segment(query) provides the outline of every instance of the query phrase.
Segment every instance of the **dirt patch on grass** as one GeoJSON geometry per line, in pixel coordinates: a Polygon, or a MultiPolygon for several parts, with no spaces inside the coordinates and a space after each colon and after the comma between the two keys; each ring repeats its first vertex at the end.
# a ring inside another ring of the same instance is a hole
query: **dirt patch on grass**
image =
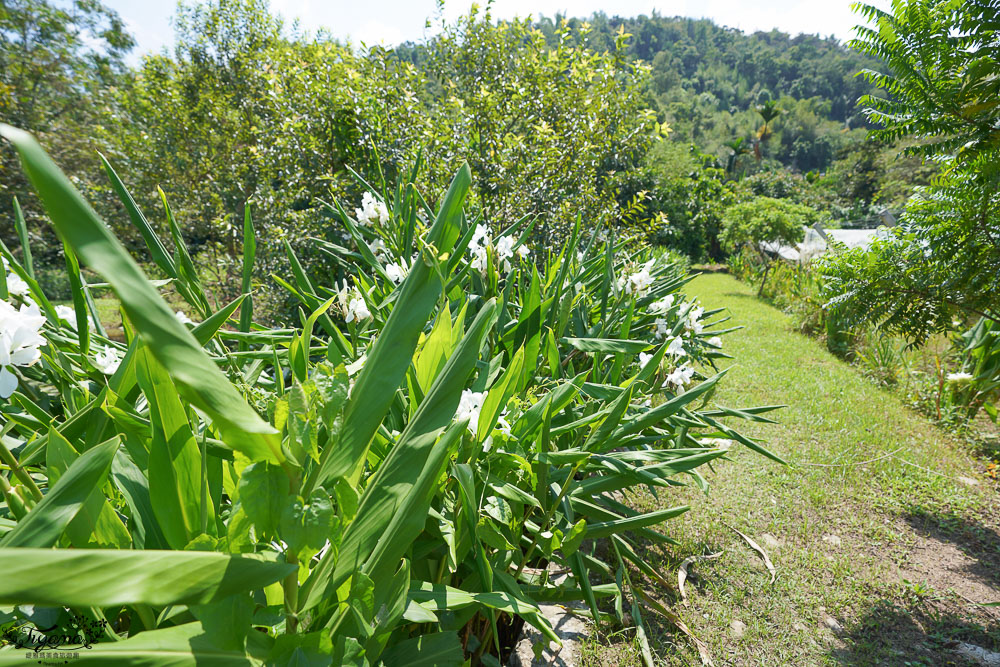
{"type": "Polygon", "coordinates": [[[995,557],[985,561],[972,555],[955,544],[933,536],[917,535],[916,543],[909,554],[908,564],[898,569],[901,582],[908,581],[917,584],[925,584],[933,591],[953,591],[960,597],[974,603],[1000,603],[1000,591],[997,587],[997,579],[1000,575],[1000,568],[995,557]]]}

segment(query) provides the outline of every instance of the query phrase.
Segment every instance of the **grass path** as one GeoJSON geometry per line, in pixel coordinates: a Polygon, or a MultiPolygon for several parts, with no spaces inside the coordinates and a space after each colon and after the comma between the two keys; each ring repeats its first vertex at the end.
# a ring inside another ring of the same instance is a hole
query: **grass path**
{"type": "MultiPolygon", "coordinates": [[[[760,439],[792,465],[785,468],[741,447],[711,475],[708,496],[692,489],[634,500],[638,504],[691,504],[691,512],[666,527],[681,544],[668,550],[651,546],[648,554],[665,572],[676,573],[681,558],[725,550],[721,559],[696,563],[686,608],[669,591],[663,593],[721,665],[964,665],[960,641],[1000,651],[999,608],[978,607],[974,602],[1000,601],[1000,496],[962,445],[829,353],[815,340],[795,332],[789,317],[755,298],[751,289],[726,274],[708,274],[695,279],[687,290],[709,308],[724,307],[742,329],[724,337],[725,348],[736,362],[713,401],[733,408],[778,403],[791,406],[773,414],[780,424],[734,423],[738,429],[760,439]],[[750,535],[768,551],[778,571],[774,585],[758,557],[726,524],[750,535]]],[[[657,626],[649,613],[651,643],[657,658],[670,665],[698,664],[697,654],[671,625],[657,626]]],[[[586,662],[593,664],[639,664],[638,652],[626,632],[594,639],[586,649],[586,662]]]]}

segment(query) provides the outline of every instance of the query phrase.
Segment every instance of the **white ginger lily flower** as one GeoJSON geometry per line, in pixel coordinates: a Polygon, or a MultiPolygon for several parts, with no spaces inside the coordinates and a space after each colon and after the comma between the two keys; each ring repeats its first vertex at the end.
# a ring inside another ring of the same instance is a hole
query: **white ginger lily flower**
{"type": "Polygon", "coordinates": [[[675,297],[672,293],[651,304],[650,311],[656,314],[664,314],[668,312],[674,303],[675,297]]]}
{"type": "Polygon", "coordinates": [[[685,364],[685,365],[677,368],[666,377],[663,387],[671,385],[678,389],[679,389],[690,383],[691,380],[694,374],[694,369],[685,364]]]}
{"type": "Polygon", "coordinates": [[[403,259],[398,262],[391,262],[385,266],[385,270],[387,277],[395,284],[400,284],[408,273],[409,267],[403,259]]]}
{"type": "Polygon", "coordinates": [[[113,375],[118,369],[123,358],[121,352],[110,346],[105,346],[103,350],[96,355],[94,359],[94,364],[104,375],[113,375]]]}
{"type": "Polygon", "coordinates": [[[18,378],[12,371],[12,367],[27,367],[37,362],[41,358],[40,346],[46,342],[39,332],[45,321],[45,317],[39,312],[37,304],[22,304],[18,310],[6,301],[0,301],[0,398],[9,398],[17,387],[18,378]]]}
{"type": "Polygon", "coordinates": [[[468,419],[467,429],[475,435],[478,426],[479,418],[486,392],[474,392],[467,389],[462,392],[459,405],[456,414],[456,420],[461,421],[468,419]]]}
{"type": "Polygon", "coordinates": [[[668,335],[670,331],[667,320],[663,318],[657,318],[654,322],[655,332],[655,336],[657,339],[661,339],[668,335]]]}
{"type": "Polygon", "coordinates": [[[668,346],[666,353],[675,357],[685,356],[687,353],[683,346],[683,340],[678,336],[673,339],[668,346]]]}
{"type": "Polygon", "coordinates": [[[76,326],[76,316],[75,311],[72,307],[64,305],[57,305],[54,307],[57,318],[60,322],[64,322],[74,329],[76,326]]]}
{"type": "Polygon", "coordinates": [[[383,261],[387,251],[387,248],[381,238],[377,238],[368,244],[367,243],[369,249],[378,261],[383,261]]]}
{"type": "Polygon", "coordinates": [[[384,202],[378,200],[369,192],[365,192],[362,199],[362,207],[355,209],[355,216],[360,225],[370,226],[376,221],[383,225],[389,220],[389,212],[384,202]]]}
{"type": "Polygon", "coordinates": [[[15,273],[11,272],[6,276],[6,280],[8,293],[12,296],[26,297],[29,293],[29,286],[25,280],[15,273]]]}

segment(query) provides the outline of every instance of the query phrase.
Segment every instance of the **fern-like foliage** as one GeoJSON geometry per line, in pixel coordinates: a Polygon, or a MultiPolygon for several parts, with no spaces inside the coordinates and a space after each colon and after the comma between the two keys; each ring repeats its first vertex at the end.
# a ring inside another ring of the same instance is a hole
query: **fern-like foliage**
{"type": "Polygon", "coordinates": [[[862,70],[861,75],[888,95],[884,96],[865,95],[860,101],[867,116],[880,127],[872,132],[879,138],[890,141],[915,138],[919,140],[909,151],[931,157],[973,161],[980,153],[1000,149],[1000,33],[1000,4],[993,0],[893,0],[891,13],[857,2],[853,7],[870,25],[856,28],[858,37],[850,42],[850,46],[885,63],[886,71],[862,70]]]}
{"type": "Polygon", "coordinates": [[[872,134],[887,141],[908,140],[908,150],[944,164],[937,182],[912,196],[898,226],[866,250],[856,249],[832,255],[821,262],[830,306],[852,323],[872,322],[921,342],[932,333],[948,327],[956,311],[996,320],[1000,313],[1000,116],[1000,6],[996,0],[893,0],[890,12],[859,3],[853,7],[870,25],[860,28],[851,46],[886,63],[886,72],[866,70],[862,74],[886,95],[862,97],[867,115],[880,126],[872,134]]]}

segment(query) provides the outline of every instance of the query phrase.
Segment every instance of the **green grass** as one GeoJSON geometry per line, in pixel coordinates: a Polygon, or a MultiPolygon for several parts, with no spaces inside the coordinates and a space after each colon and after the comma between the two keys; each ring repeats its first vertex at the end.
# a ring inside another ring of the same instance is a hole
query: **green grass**
{"type": "MultiPolygon", "coordinates": [[[[999,650],[1000,636],[993,610],[975,605],[1000,587],[1000,544],[997,493],[968,449],[824,349],[819,342],[796,332],[791,318],[754,297],[752,289],[726,274],[707,274],[692,281],[689,291],[709,307],[727,306],[735,324],[746,327],[724,337],[725,350],[736,358],[714,401],[732,408],[776,403],[790,406],[773,414],[780,424],[739,424],[740,430],[763,440],[792,465],[783,467],[737,445],[731,461],[718,464],[707,496],[690,487],[677,492],[631,499],[638,506],[692,504],[690,514],[666,526],[681,544],[668,550],[650,546],[648,555],[674,580],[680,561],[687,556],[725,550],[721,559],[695,564],[696,579],[687,583],[691,606],[683,607],[673,590],[659,593],[708,646],[717,664],[762,665],[850,664],[855,665],[909,665],[965,664],[950,651],[956,639],[999,650]],[[768,550],[778,572],[774,585],[759,558],[727,525],[750,535],[768,550]],[[838,634],[822,624],[828,614],[842,626],[838,634]],[[738,640],[730,627],[736,619],[747,626],[738,640]],[[765,532],[778,540],[776,548],[765,545],[765,532]],[[839,547],[823,539],[825,535],[840,538],[839,547]],[[978,480],[978,485],[964,484],[958,477],[978,480]]],[[[585,647],[586,664],[637,664],[641,661],[629,633],[608,628],[585,647]]],[[[656,659],[670,665],[698,664],[697,655],[683,635],[669,624],[658,625],[651,612],[646,615],[656,659]]]]}

